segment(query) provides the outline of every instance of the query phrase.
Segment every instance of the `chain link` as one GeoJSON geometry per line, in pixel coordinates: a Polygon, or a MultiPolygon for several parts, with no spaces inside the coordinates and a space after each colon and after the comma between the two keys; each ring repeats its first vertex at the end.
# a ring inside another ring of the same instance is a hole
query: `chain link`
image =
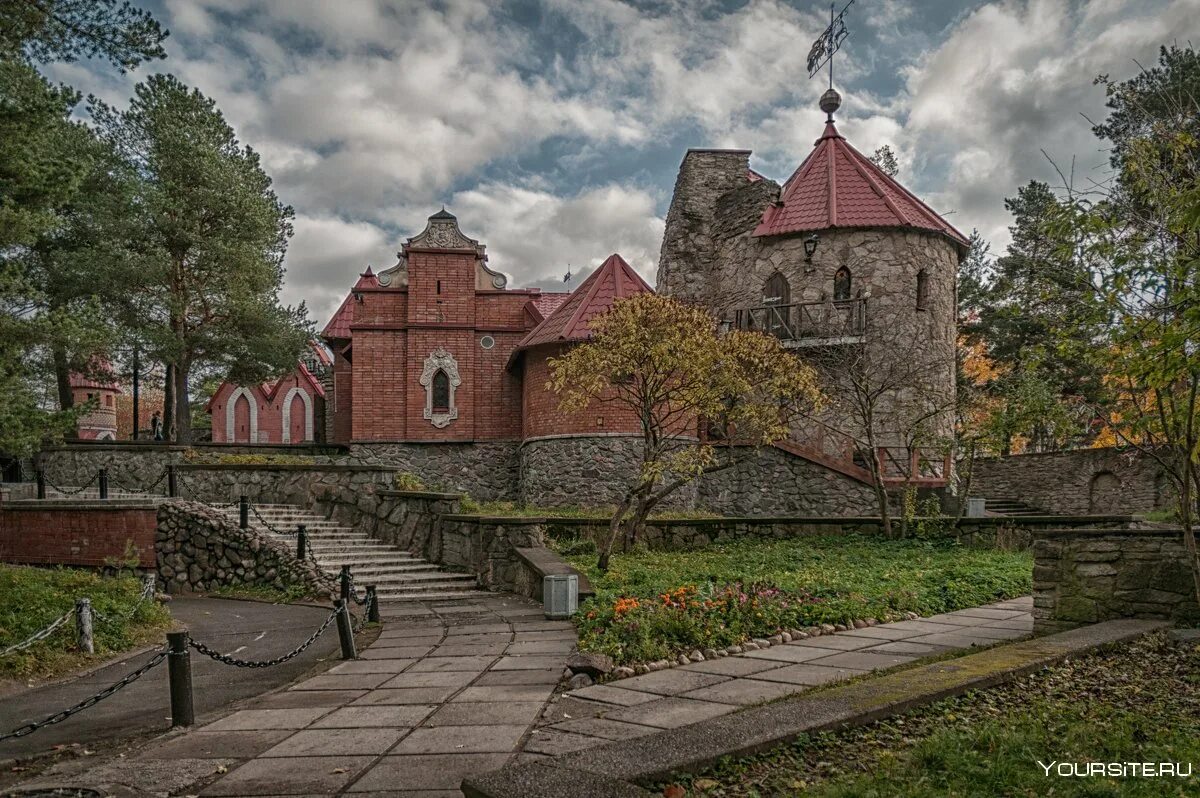
{"type": "Polygon", "coordinates": [[[372,594],[368,593],[364,601],[364,609],[362,615],[352,629],[356,634],[364,629],[369,621],[371,609],[376,599],[372,594]]]}
{"type": "Polygon", "coordinates": [[[110,475],[110,481],[119,489],[129,493],[148,494],[162,484],[169,474],[165,469],[155,482],[144,488],[137,488],[129,487],[113,476],[110,475]]]}
{"type": "Polygon", "coordinates": [[[167,656],[166,649],[160,651],[144,665],[127,675],[117,682],[73,706],[48,717],[41,721],[27,724],[17,728],[6,734],[0,734],[0,742],[9,739],[23,737],[31,734],[41,728],[61,722],[78,713],[104,700],[138,679],[147,672],[163,662],[167,656]]]}
{"type": "Polygon", "coordinates": [[[45,480],[47,485],[55,491],[67,497],[78,495],[92,486],[99,478],[99,472],[97,472],[89,482],[78,488],[68,490],[53,483],[48,478],[45,480]]]}
{"type": "Polygon", "coordinates": [[[293,658],[302,652],[318,639],[334,621],[338,612],[335,608],[316,631],[300,646],[288,653],[270,660],[260,661],[251,661],[241,660],[214,650],[206,645],[189,637],[189,645],[200,653],[225,664],[246,668],[265,668],[280,664],[293,658]]]}
{"type": "Polygon", "coordinates": [[[348,579],[347,580],[349,596],[355,603],[361,606],[366,604],[368,600],[368,595],[364,588],[364,597],[360,600],[358,597],[353,575],[352,571],[346,571],[348,579]]]}
{"type": "Polygon", "coordinates": [[[130,620],[142,604],[154,594],[155,590],[155,582],[152,577],[144,580],[144,585],[141,593],[135,603],[128,611],[116,616],[110,616],[99,611],[93,608],[92,613],[94,618],[103,622],[114,622],[118,621],[123,622],[130,620]]]}
{"type": "Polygon", "coordinates": [[[0,651],[0,657],[6,656],[23,650],[48,637],[52,634],[68,620],[75,612],[74,607],[52,622],[46,627],[36,632],[26,639],[18,643],[12,645],[0,651]]]}
{"type": "Polygon", "coordinates": [[[295,531],[287,532],[278,529],[264,518],[253,504],[249,504],[248,508],[254,516],[267,530],[276,534],[287,536],[293,536],[297,534],[295,531]]]}

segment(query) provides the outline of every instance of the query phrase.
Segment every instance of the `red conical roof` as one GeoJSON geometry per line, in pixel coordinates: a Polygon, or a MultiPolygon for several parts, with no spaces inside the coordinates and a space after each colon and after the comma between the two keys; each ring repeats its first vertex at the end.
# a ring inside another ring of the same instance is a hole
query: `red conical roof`
{"type": "Polygon", "coordinates": [[[849,144],[830,119],[821,138],[815,142],[815,148],[784,185],[779,202],[768,207],[753,235],[765,236],[824,230],[832,228],[877,227],[918,229],[943,234],[963,248],[970,246],[967,238],[916,197],[849,144]]]}
{"type": "Polygon", "coordinates": [[[518,350],[545,343],[586,340],[591,337],[590,320],[608,310],[617,299],[654,291],[618,254],[613,254],[560,305],[519,344],[518,350]]]}

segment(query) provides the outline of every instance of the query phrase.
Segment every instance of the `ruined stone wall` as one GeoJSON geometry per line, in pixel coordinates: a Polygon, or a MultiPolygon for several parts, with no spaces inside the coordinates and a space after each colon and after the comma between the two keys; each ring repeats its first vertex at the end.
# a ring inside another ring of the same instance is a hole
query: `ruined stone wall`
{"type": "Polygon", "coordinates": [[[975,461],[970,490],[972,495],[991,498],[1013,498],[1044,511],[1057,514],[1116,513],[1144,513],[1171,508],[1175,495],[1173,487],[1157,462],[1132,449],[1114,447],[982,458],[975,461]]]}
{"type": "Polygon", "coordinates": [[[1069,529],[1040,533],[1034,542],[1034,607],[1035,631],[1049,632],[1072,626],[1123,617],[1168,619],[1191,622],[1200,620],[1193,580],[1181,531],[1177,529],[1104,530],[1088,529],[1069,529]]]}
{"type": "Polygon", "coordinates": [[[333,594],[333,581],[311,562],[297,560],[291,546],[252,529],[244,530],[218,510],[195,502],[172,500],[159,505],[154,545],[160,586],[169,593],[176,593],[212,590],[219,587],[264,586],[283,590],[300,585],[312,596],[327,598],[333,594]]]}

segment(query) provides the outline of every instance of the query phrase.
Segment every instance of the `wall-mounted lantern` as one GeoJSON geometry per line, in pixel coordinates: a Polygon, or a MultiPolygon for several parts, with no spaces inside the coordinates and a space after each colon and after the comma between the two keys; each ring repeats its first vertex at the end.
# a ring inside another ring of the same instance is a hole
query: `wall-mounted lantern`
{"type": "Polygon", "coordinates": [[[815,232],[808,237],[804,239],[803,244],[805,255],[805,263],[811,265],[813,256],[817,249],[819,242],[819,237],[815,232]]]}

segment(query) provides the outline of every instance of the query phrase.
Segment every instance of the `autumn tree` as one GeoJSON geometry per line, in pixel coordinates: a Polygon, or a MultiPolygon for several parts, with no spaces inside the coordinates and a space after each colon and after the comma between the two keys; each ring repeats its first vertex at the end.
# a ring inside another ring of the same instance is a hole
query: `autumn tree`
{"type": "Polygon", "coordinates": [[[625,408],[640,422],[641,455],[638,469],[623,491],[599,551],[599,568],[606,571],[615,541],[622,536],[632,541],[653,510],[686,484],[702,476],[737,465],[743,453],[787,437],[791,421],[799,411],[812,411],[820,401],[813,371],[785,350],[777,339],[760,333],[735,330],[721,333],[716,318],[702,308],[649,292],[615,302],[611,309],[589,322],[594,337],[550,361],[551,377],[548,387],[558,394],[563,409],[579,410],[599,401],[625,408]],[[716,436],[697,434],[702,421],[716,436]]]}
{"type": "Polygon", "coordinates": [[[91,108],[101,134],[135,175],[136,194],[130,206],[134,229],[125,231],[133,243],[124,257],[113,259],[107,284],[121,286],[121,320],[168,369],[166,419],[174,426],[173,441],[191,442],[190,382],[195,370],[218,370],[239,382],[253,382],[292,366],[311,334],[304,307],[282,307],[278,297],[283,275],[282,261],[291,232],[292,209],[279,201],[255,151],[241,144],[213,101],[169,75],[156,75],[137,85],[130,106],[122,112],[98,102],[91,108]]]}

